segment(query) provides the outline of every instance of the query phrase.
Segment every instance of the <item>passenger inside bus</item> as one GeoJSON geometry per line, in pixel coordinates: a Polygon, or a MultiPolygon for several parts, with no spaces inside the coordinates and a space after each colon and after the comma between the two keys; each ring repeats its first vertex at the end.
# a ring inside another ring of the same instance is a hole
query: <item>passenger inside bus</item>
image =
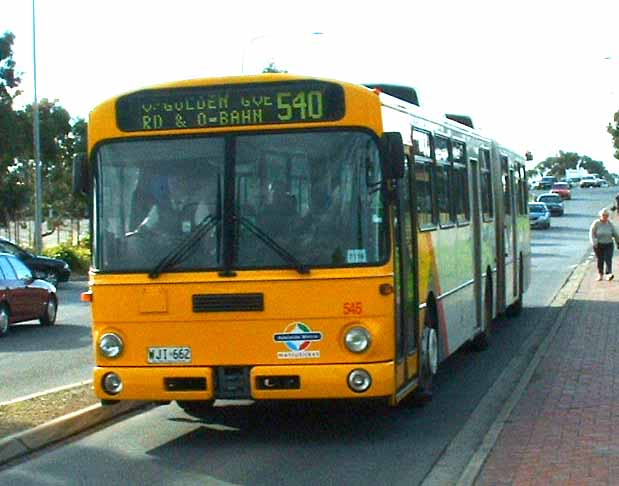
{"type": "Polygon", "coordinates": [[[287,190],[285,181],[281,180],[272,182],[267,186],[266,203],[263,209],[259,211],[257,221],[260,228],[268,234],[272,236],[282,233],[284,228],[288,228],[287,233],[292,230],[291,226],[295,226],[298,222],[298,218],[296,197],[287,190]]]}

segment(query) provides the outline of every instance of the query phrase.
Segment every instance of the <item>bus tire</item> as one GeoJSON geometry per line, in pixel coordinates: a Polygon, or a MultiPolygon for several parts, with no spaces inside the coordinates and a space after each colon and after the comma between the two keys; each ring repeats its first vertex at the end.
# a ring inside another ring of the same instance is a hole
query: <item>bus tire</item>
{"type": "Polygon", "coordinates": [[[492,301],[492,282],[490,276],[487,276],[484,295],[484,311],[483,330],[472,340],[472,346],[474,351],[482,351],[487,349],[490,343],[490,338],[492,331],[493,321],[492,308],[493,310],[492,301]]]}
{"type": "Polygon", "coordinates": [[[213,412],[213,408],[214,400],[197,400],[195,401],[177,401],[177,404],[182,408],[184,412],[191,416],[195,418],[201,419],[205,419],[211,417],[213,412]]]}
{"type": "Polygon", "coordinates": [[[433,322],[428,322],[424,327],[421,340],[420,373],[418,391],[416,395],[418,399],[429,402],[432,398],[432,387],[434,379],[438,369],[439,359],[439,350],[437,329],[433,322]]]}

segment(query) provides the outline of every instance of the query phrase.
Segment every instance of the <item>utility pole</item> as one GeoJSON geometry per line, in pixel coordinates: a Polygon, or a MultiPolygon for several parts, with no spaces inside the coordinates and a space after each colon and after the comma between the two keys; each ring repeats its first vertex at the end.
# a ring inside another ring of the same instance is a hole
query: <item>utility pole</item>
{"type": "Polygon", "coordinates": [[[34,243],[35,251],[39,254],[42,250],[42,235],[41,231],[42,223],[42,173],[40,151],[40,140],[39,109],[37,95],[37,81],[36,58],[36,35],[35,12],[35,0],[32,0],[32,18],[33,52],[34,97],[33,106],[33,137],[35,172],[35,216],[34,243]]]}

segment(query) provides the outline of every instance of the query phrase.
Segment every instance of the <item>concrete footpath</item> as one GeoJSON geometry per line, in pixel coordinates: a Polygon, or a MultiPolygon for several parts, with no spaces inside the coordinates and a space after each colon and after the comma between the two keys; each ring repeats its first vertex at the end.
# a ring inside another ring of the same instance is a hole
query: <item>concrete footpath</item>
{"type": "MultiPolygon", "coordinates": [[[[597,272],[594,260],[590,260],[585,269],[582,281],[574,295],[567,300],[550,335],[547,348],[542,351],[539,362],[532,370],[530,378],[515,401],[513,407],[500,424],[494,441],[462,478],[458,484],[474,484],[478,486],[503,485],[619,485],[619,277],[611,281],[596,281],[597,272]]],[[[615,270],[619,262],[615,257],[615,270]]]]}

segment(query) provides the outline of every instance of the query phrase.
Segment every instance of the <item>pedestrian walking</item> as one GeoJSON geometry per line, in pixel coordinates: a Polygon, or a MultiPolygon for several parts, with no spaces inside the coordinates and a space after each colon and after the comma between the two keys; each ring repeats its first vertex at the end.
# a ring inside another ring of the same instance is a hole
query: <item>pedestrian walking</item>
{"type": "Polygon", "coordinates": [[[599,218],[594,221],[590,226],[589,237],[594,251],[597,258],[597,266],[599,274],[597,280],[603,280],[605,275],[607,280],[611,280],[615,277],[612,272],[613,242],[613,238],[619,250],[619,235],[613,224],[609,219],[609,210],[605,208],[599,212],[599,218]]]}

